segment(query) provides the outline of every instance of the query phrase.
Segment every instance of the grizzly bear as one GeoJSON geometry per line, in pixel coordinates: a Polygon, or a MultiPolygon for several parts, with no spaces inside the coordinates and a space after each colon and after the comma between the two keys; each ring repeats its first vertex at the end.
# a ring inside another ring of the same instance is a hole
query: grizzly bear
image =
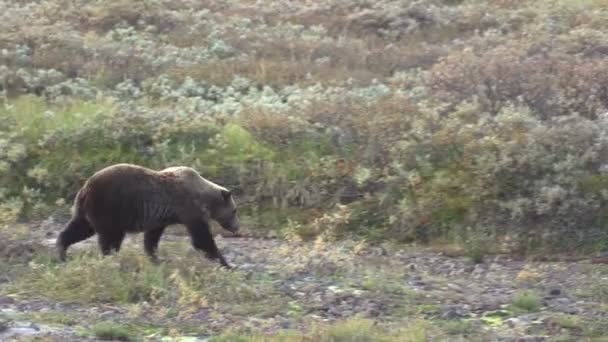
{"type": "Polygon", "coordinates": [[[235,234],[239,229],[239,222],[236,205],[230,191],[202,177],[192,168],[179,166],[157,171],[131,164],[116,164],[98,171],[89,178],[78,192],[74,201],[72,218],[58,237],[56,243],[59,259],[65,261],[67,248],[73,244],[86,239],[97,233],[99,246],[103,255],[118,252],[126,233],[144,233],[144,250],[153,261],[157,261],[156,251],[162,234],[168,225],[177,224],[185,225],[189,233],[193,247],[198,250],[204,251],[209,259],[217,259],[225,268],[231,268],[218,249],[210,231],[209,220],[214,220],[227,230],[235,234]]]}

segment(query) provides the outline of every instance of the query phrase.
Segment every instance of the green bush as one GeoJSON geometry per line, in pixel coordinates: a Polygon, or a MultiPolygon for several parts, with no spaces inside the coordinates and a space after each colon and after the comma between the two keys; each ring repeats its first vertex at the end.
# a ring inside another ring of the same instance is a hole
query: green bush
{"type": "Polygon", "coordinates": [[[96,324],[94,327],[93,325],[92,331],[96,338],[101,340],[116,341],[114,340],[123,341],[129,341],[133,339],[130,332],[128,328],[118,324],[111,322],[104,322],[96,324]]]}
{"type": "Polygon", "coordinates": [[[62,204],[69,204],[83,180],[102,167],[122,161],[157,168],[180,164],[195,167],[210,179],[234,189],[252,231],[278,229],[314,236],[326,230],[313,226],[325,221],[337,203],[348,205],[349,221],[332,226],[331,235],[406,242],[457,241],[477,255],[481,255],[463,235],[466,229],[479,236],[490,226],[496,241],[509,241],[509,248],[524,252],[540,248],[583,251],[604,249],[608,242],[606,171],[608,90],[605,84],[608,11],[601,1],[458,1],[426,0],[408,3],[386,0],[379,5],[368,1],[354,7],[338,1],[329,5],[299,2],[296,16],[274,3],[260,10],[237,0],[225,5],[169,3],[165,1],[105,2],[46,0],[43,6],[27,9],[17,3],[5,3],[1,16],[7,30],[0,30],[0,171],[2,222],[43,218],[62,204]],[[266,19],[259,21],[250,19],[255,13],[266,19]]]}
{"type": "Polygon", "coordinates": [[[521,292],[517,294],[513,300],[512,306],[516,309],[525,311],[530,312],[535,312],[539,310],[542,305],[541,298],[536,293],[529,291],[524,291],[526,292],[521,292]]]}

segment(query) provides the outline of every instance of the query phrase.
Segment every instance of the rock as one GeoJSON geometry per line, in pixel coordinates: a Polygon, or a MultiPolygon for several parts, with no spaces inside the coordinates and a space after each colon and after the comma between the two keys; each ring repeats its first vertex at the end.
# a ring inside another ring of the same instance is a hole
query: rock
{"type": "Polygon", "coordinates": [[[104,319],[108,319],[112,317],[115,313],[114,311],[108,310],[109,311],[105,311],[100,314],[100,318],[104,319]]]}
{"type": "Polygon", "coordinates": [[[553,288],[549,291],[549,295],[552,296],[557,296],[561,295],[561,290],[558,288],[553,288]]]}
{"type": "Polygon", "coordinates": [[[407,265],[406,268],[411,271],[415,271],[417,267],[416,264],[412,263],[411,263],[407,265]]]}
{"type": "Polygon", "coordinates": [[[488,311],[483,314],[483,316],[492,316],[503,317],[507,317],[510,315],[508,311],[502,310],[497,310],[493,311],[488,311]]]}
{"type": "Polygon", "coordinates": [[[517,318],[513,317],[514,318],[509,318],[504,321],[505,324],[511,328],[515,328],[520,327],[523,325],[521,320],[517,318]]]}
{"type": "Polygon", "coordinates": [[[543,336],[524,336],[519,338],[515,341],[520,342],[539,342],[546,341],[547,339],[547,337],[543,336]]]}
{"type": "Polygon", "coordinates": [[[602,256],[600,257],[595,257],[591,259],[591,263],[594,264],[608,264],[608,256],[602,256]]]}
{"type": "Polygon", "coordinates": [[[575,315],[579,314],[582,310],[576,307],[572,306],[570,307],[568,307],[564,312],[571,315],[575,315]]]}
{"type": "Polygon", "coordinates": [[[470,315],[467,309],[460,305],[451,305],[444,308],[442,313],[440,314],[440,318],[446,320],[457,319],[467,317],[470,315]]]}
{"type": "Polygon", "coordinates": [[[476,264],[473,269],[471,273],[475,276],[478,276],[484,273],[484,266],[481,264],[476,264]]]}
{"type": "Polygon", "coordinates": [[[0,296],[0,305],[4,305],[13,304],[15,303],[15,300],[13,298],[4,296],[0,296]]]}
{"type": "Polygon", "coordinates": [[[490,271],[497,272],[495,271],[499,271],[503,268],[502,267],[500,264],[496,263],[491,263],[488,269],[490,271]]]}
{"type": "Polygon", "coordinates": [[[332,292],[337,294],[345,292],[344,291],[344,290],[339,288],[339,287],[332,285],[333,286],[328,286],[327,289],[332,292]]]}
{"type": "Polygon", "coordinates": [[[485,303],[481,303],[476,305],[475,308],[476,311],[487,312],[493,312],[499,310],[501,307],[500,303],[496,302],[487,302],[485,303]]]}
{"type": "Polygon", "coordinates": [[[0,333],[8,329],[9,327],[9,321],[2,318],[0,318],[0,333]]]}
{"type": "Polygon", "coordinates": [[[353,316],[353,311],[351,310],[346,310],[342,311],[340,316],[343,317],[348,317],[353,316]]]}
{"type": "Polygon", "coordinates": [[[0,321],[0,332],[2,335],[2,341],[7,340],[11,340],[15,339],[20,340],[21,337],[35,335],[40,333],[40,327],[33,323],[29,322],[17,322],[10,326],[6,324],[3,329],[0,321]]]}
{"type": "Polygon", "coordinates": [[[300,290],[303,292],[308,293],[315,292],[318,290],[319,286],[319,285],[314,283],[310,283],[303,286],[300,290]]]}
{"type": "Polygon", "coordinates": [[[421,288],[421,287],[425,287],[427,285],[426,282],[419,280],[411,280],[409,283],[411,286],[421,288]]]}
{"type": "Polygon", "coordinates": [[[463,291],[462,287],[459,285],[451,283],[449,283],[445,286],[449,289],[455,291],[459,293],[462,293],[463,291]]]}
{"type": "Polygon", "coordinates": [[[21,337],[35,335],[39,333],[39,331],[35,329],[31,328],[16,327],[14,328],[10,328],[6,330],[3,333],[5,339],[10,341],[11,339],[20,340],[21,337]]]}

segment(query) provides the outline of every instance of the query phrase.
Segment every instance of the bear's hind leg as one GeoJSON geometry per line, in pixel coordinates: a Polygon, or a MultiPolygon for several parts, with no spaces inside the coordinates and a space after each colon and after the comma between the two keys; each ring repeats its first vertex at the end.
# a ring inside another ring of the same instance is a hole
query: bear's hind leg
{"type": "Polygon", "coordinates": [[[159,262],[156,254],[158,247],[159,242],[162,235],[166,227],[162,226],[162,227],[146,231],[144,234],[144,248],[146,253],[153,262],[159,262]]]}
{"type": "Polygon", "coordinates": [[[106,256],[114,252],[118,252],[120,249],[123,241],[126,234],[124,231],[117,231],[113,232],[103,231],[100,230],[98,233],[98,243],[100,248],[103,255],[106,256]]]}
{"type": "Polygon", "coordinates": [[[60,261],[66,261],[66,251],[71,245],[84,240],[94,235],[95,231],[86,219],[76,216],[71,219],[68,223],[63,231],[59,235],[56,241],[56,247],[58,252],[58,256],[60,261]]]}
{"type": "Polygon", "coordinates": [[[221,265],[229,269],[233,268],[227,263],[227,262],[217,247],[217,246],[210,231],[209,226],[206,222],[202,221],[195,224],[188,224],[187,228],[191,237],[193,247],[198,250],[201,250],[205,252],[207,257],[212,260],[218,259],[221,265]]]}

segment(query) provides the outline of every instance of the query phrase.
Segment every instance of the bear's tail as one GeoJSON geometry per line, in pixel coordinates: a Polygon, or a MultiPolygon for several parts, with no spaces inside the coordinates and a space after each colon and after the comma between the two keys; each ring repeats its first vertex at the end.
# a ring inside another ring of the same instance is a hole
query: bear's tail
{"type": "Polygon", "coordinates": [[[85,215],[84,210],[84,203],[87,197],[88,193],[88,188],[85,183],[85,185],[78,192],[76,195],[74,202],[73,211],[73,217],[81,217],[84,219],[85,215]]]}

